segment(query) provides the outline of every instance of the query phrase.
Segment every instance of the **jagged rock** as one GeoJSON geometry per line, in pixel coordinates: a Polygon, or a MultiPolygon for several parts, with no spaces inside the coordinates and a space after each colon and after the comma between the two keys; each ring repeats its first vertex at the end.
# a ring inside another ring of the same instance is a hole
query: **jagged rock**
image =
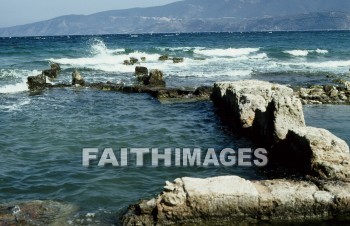
{"type": "Polygon", "coordinates": [[[56,78],[61,70],[60,65],[56,63],[52,64],[51,65],[51,69],[45,70],[42,72],[44,75],[49,77],[50,78],[56,78]]]}
{"type": "Polygon", "coordinates": [[[184,58],[180,57],[174,57],[173,59],[173,63],[182,63],[184,60],[184,58]]]}
{"type": "Polygon", "coordinates": [[[309,88],[300,88],[300,89],[296,91],[295,95],[303,100],[303,104],[349,104],[350,102],[349,98],[350,96],[350,91],[346,86],[346,82],[343,83],[345,87],[341,86],[328,85],[320,86],[313,86],[309,88]]]}
{"type": "Polygon", "coordinates": [[[0,204],[0,225],[43,225],[41,226],[50,225],[67,225],[70,216],[71,218],[78,209],[76,206],[70,204],[66,204],[53,201],[32,201],[28,202],[23,202],[21,203],[17,202],[6,204],[0,204]]]}
{"type": "Polygon", "coordinates": [[[163,78],[163,72],[159,70],[155,69],[149,72],[149,76],[147,77],[143,80],[143,84],[149,86],[158,86],[163,87],[165,86],[165,82],[163,78]]]}
{"type": "MultiPolygon", "coordinates": [[[[224,83],[216,83],[213,92],[213,100],[227,115],[230,122],[244,130],[248,130],[249,134],[263,143],[269,149],[269,161],[278,162],[285,166],[291,166],[297,169],[297,173],[304,175],[311,175],[319,178],[326,179],[350,180],[350,159],[349,148],[346,142],[335,136],[326,130],[315,128],[305,126],[304,118],[300,99],[293,96],[293,91],[286,86],[276,85],[270,83],[252,80],[254,81],[244,81],[224,83]]],[[[313,87],[311,92],[303,90],[300,92],[301,96],[308,97],[314,95],[314,93],[323,93],[326,91],[331,95],[338,90],[332,86],[328,87],[313,87]]]]}
{"type": "Polygon", "coordinates": [[[305,126],[304,116],[300,99],[293,96],[293,90],[285,86],[261,81],[250,80],[245,81],[231,82],[225,82],[215,83],[213,91],[212,99],[219,107],[223,116],[230,125],[236,129],[241,130],[251,136],[268,145],[273,144],[285,139],[287,134],[290,129],[305,126]]]}
{"type": "Polygon", "coordinates": [[[347,91],[350,91],[350,82],[349,81],[345,81],[344,84],[347,91]]]}
{"type": "Polygon", "coordinates": [[[29,76],[27,79],[28,88],[31,90],[37,90],[44,89],[46,86],[46,76],[44,74],[40,74],[40,75],[33,76],[29,76]]]}
{"type": "Polygon", "coordinates": [[[169,56],[167,55],[163,55],[159,57],[160,62],[161,61],[165,61],[169,59],[169,56]]]}
{"type": "Polygon", "coordinates": [[[124,60],[123,64],[126,65],[131,65],[133,64],[129,61],[131,60],[124,60]]]}
{"type": "Polygon", "coordinates": [[[136,66],[135,69],[135,74],[137,77],[139,76],[143,76],[147,75],[146,76],[148,75],[148,71],[147,67],[140,66],[136,66]]]}
{"type": "Polygon", "coordinates": [[[279,151],[281,155],[281,158],[285,158],[286,161],[292,164],[297,164],[300,170],[304,169],[306,173],[315,177],[325,179],[334,179],[346,181],[350,181],[350,155],[349,148],[346,142],[324,129],[309,127],[300,127],[298,128],[294,128],[290,130],[285,140],[280,144],[284,147],[279,147],[279,151]]]}
{"type": "Polygon", "coordinates": [[[167,183],[164,191],[155,198],[148,201],[143,201],[129,209],[128,213],[124,215],[122,221],[124,225],[161,225],[194,223],[218,223],[223,224],[237,222],[254,223],[265,222],[300,222],[310,220],[320,220],[318,219],[330,220],[336,217],[347,217],[350,212],[350,183],[320,182],[319,186],[307,181],[298,181],[282,179],[273,180],[251,181],[235,176],[222,176],[204,179],[194,178],[186,178],[177,179],[172,183],[167,183]]]}
{"type": "Polygon", "coordinates": [[[78,70],[74,70],[72,74],[72,85],[77,85],[84,86],[85,84],[84,78],[82,76],[78,70]]]}
{"type": "Polygon", "coordinates": [[[131,65],[133,65],[137,63],[138,63],[138,59],[133,57],[130,57],[130,61],[131,65]]]}
{"type": "Polygon", "coordinates": [[[61,68],[59,64],[57,63],[53,63],[52,65],[51,63],[51,68],[52,70],[56,70],[58,72],[62,71],[61,70],[61,68]]]}

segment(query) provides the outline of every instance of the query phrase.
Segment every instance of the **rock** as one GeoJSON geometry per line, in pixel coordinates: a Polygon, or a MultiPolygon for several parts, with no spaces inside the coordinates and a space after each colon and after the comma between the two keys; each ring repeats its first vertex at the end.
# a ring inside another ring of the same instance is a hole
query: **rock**
{"type": "Polygon", "coordinates": [[[309,88],[301,88],[300,90],[296,91],[295,96],[296,96],[302,99],[304,104],[349,104],[350,102],[349,100],[350,94],[346,87],[341,86],[325,85],[323,86],[313,86],[309,88]]]}
{"type": "Polygon", "coordinates": [[[211,93],[212,95],[213,87],[209,86],[200,86],[202,87],[198,87],[193,93],[193,95],[201,97],[205,97],[209,99],[210,99],[211,93]]]}
{"type": "Polygon", "coordinates": [[[148,75],[148,71],[147,67],[140,66],[136,66],[135,69],[135,74],[137,77],[140,76],[146,76],[148,75]]]}
{"type": "Polygon", "coordinates": [[[76,206],[70,204],[66,204],[53,201],[32,201],[28,202],[17,202],[6,204],[0,204],[0,225],[43,225],[67,225],[69,218],[75,214],[78,209],[76,206]]]}
{"type": "Polygon", "coordinates": [[[146,57],[141,57],[141,61],[146,61],[146,57]]]}
{"type": "Polygon", "coordinates": [[[74,70],[72,74],[72,85],[77,85],[84,86],[85,84],[84,78],[83,78],[78,70],[74,70]]]}
{"type": "Polygon", "coordinates": [[[28,88],[31,90],[40,90],[45,88],[46,86],[46,76],[43,74],[39,74],[41,75],[33,76],[29,76],[27,79],[28,88]]]}
{"type": "Polygon", "coordinates": [[[123,64],[126,65],[134,65],[129,61],[131,60],[124,60],[123,64]]]}
{"type": "Polygon", "coordinates": [[[56,71],[59,72],[61,71],[61,68],[59,64],[58,63],[54,63],[52,64],[51,65],[51,69],[56,71]]]}
{"type": "Polygon", "coordinates": [[[163,55],[159,57],[160,62],[161,61],[165,61],[169,59],[169,56],[167,55],[163,55]]]}
{"type": "Polygon", "coordinates": [[[350,157],[349,148],[346,142],[324,129],[309,127],[301,127],[297,128],[294,128],[290,130],[286,138],[283,142],[283,148],[278,148],[282,158],[285,158],[287,162],[292,163],[300,170],[304,170],[308,174],[318,178],[327,179],[334,179],[346,181],[350,181],[350,157]]]}
{"type": "Polygon", "coordinates": [[[130,57],[130,61],[131,65],[133,65],[137,63],[138,63],[138,59],[133,57],[130,57]]]}
{"type": "Polygon", "coordinates": [[[155,69],[155,70],[150,70],[148,78],[144,81],[144,85],[155,86],[159,86],[164,87],[166,83],[165,82],[163,78],[163,72],[159,70],[155,69]]]}
{"type": "Polygon", "coordinates": [[[239,222],[246,226],[250,223],[269,222],[269,223],[306,222],[310,220],[330,220],[336,217],[347,217],[350,212],[350,196],[349,189],[350,183],[320,182],[320,186],[308,181],[299,181],[283,179],[254,181],[249,181],[236,176],[223,176],[204,179],[194,178],[186,178],[176,179],[170,186],[169,182],[167,186],[173,189],[166,189],[154,199],[136,204],[137,208],[130,208],[127,214],[124,215],[122,221],[124,225],[156,225],[185,224],[191,222],[193,225],[197,223],[202,224],[221,224],[239,222]]]}
{"type": "Polygon", "coordinates": [[[173,59],[173,63],[180,63],[184,62],[184,58],[180,57],[174,57],[173,59]]]}
{"type": "Polygon", "coordinates": [[[350,82],[349,81],[345,81],[344,84],[347,91],[350,91],[350,82]]]}
{"type": "Polygon", "coordinates": [[[49,77],[50,78],[56,78],[61,70],[60,65],[56,63],[52,64],[51,65],[51,69],[45,70],[42,72],[44,75],[49,77]]]}
{"type": "Polygon", "coordinates": [[[245,81],[231,82],[225,82],[215,83],[212,98],[214,102],[221,110],[221,114],[230,125],[237,130],[242,131],[248,135],[268,145],[272,145],[284,139],[290,129],[305,126],[304,116],[300,99],[293,96],[293,90],[285,86],[261,81],[250,80],[245,81]]]}

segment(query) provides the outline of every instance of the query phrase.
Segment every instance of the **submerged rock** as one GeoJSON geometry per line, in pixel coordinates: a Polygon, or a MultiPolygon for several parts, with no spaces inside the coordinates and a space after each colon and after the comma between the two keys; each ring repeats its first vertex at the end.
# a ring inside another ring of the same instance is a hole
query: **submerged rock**
{"type": "Polygon", "coordinates": [[[130,61],[131,65],[133,65],[137,63],[138,63],[139,60],[137,58],[131,57],[130,56],[130,61]]]}
{"type": "Polygon", "coordinates": [[[341,193],[341,189],[349,191],[350,183],[342,183],[338,185],[333,182],[326,182],[322,183],[323,189],[311,182],[281,179],[273,180],[251,181],[235,176],[223,176],[204,179],[196,178],[182,178],[176,179],[173,183],[167,182],[162,193],[160,193],[157,197],[147,201],[143,201],[129,208],[129,210],[122,219],[123,225],[160,225],[198,223],[205,224],[215,223],[219,224],[238,222],[254,223],[263,222],[297,222],[311,220],[327,219],[329,220],[335,217],[344,217],[349,219],[350,207],[350,192],[344,192],[341,193]],[[339,202],[336,197],[341,197],[342,202],[339,202]]]}
{"type": "Polygon", "coordinates": [[[84,86],[85,84],[84,78],[82,76],[78,70],[74,70],[72,74],[72,85],[77,85],[84,86]]]}
{"type": "Polygon", "coordinates": [[[159,57],[159,61],[165,61],[169,59],[169,56],[167,55],[163,55],[159,57]]]}
{"type": "Polygon", "coordinates": [[[78,207],[74,206],[74,205],[62,203],[54,201],[32,201],[28,202],[17,202],[6,204],[0,204],[0,225],[40,225],[44,226],[49,225],[67,225],[69,218],[73,216],[78,210],[78,207]]]}
{"type": "Polygon", "coordinates": [[[29,76],[27,79],[27,82],[29,90],[40,90],[45,88],[46,86],[46,76],[44,74],[40,74],[40,75],[33,76],[29,76]]]}
{"type": "Polygon", "coordinates": [[[184,58],[180,57],[174,57],[173,59],[173,63],[180,63],[184,62],[184,58]]]}

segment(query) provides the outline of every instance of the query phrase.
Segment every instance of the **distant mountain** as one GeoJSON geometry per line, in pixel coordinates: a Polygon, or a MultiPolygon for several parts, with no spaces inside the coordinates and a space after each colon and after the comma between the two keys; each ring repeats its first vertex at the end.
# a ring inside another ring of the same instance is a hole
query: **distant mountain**
{"type": "Polygon", "coordinates": [[[103,34],[126,33],[137,33],[190,32],[213,31],[261,31],[270,30],[274,31],[281,30],[329,30],[350,29],[350,0],[315,0],[185,0],[163,6],[144,8],[136,8],[124,10],[115,10],[107,11],[90,15],[71,15],[59,17],[49,20],[30,24],[6,28],[0,28],[0,36],[30,36],[63,35],[103,34]]]}

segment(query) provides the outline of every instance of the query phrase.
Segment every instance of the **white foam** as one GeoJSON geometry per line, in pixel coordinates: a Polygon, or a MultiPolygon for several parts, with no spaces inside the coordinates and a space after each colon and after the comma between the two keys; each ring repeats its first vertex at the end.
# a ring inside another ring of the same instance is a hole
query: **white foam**
{"type": "Polygon", "coordinates": [[[249,55],[260,50],[260,48],[237,48],[219,49],[197,49],[197,47],[194,51],[194,53],[207,56],[218,57],[236,57],[240,56],[249,55]]]}
{"type": "Polygon", "coordinates": [[[315,50],[298,50],[282,51],[285,53],[289,54],[293,56],[301,57],[305,57],[309,55],[311,53],[326,54],[330,51],[321,49],[317,49],[315,50]]]}
{"type": "Polygon", "coordinates": [[[309,53],[309,51],[307,50],[292,50],[290,51],[282,51],[285,53],[289,54],[293,56],[300,56],[304,57],[308,55],[309,53]]]}
{"type": "Polygon", "coordinates": [[[16,69],[12,70],[7,70],[1,71],[1,77],[10,77],[21,78],[21,81],[14,84],[7,84],[3,86],[0,87],[0,93],[7,94],[21,92],[28,91],[27,78],[29,76],[37,75],[41,73],[40,72],[36,70],[31,71],[25,70],[21,70],[16,69]]]}
{"type": "Polygon", "coordinates": [[[315,52],[321,54],[326,54],[330,52],[327,50],[320,49],[316,49],[315,52]]]}

